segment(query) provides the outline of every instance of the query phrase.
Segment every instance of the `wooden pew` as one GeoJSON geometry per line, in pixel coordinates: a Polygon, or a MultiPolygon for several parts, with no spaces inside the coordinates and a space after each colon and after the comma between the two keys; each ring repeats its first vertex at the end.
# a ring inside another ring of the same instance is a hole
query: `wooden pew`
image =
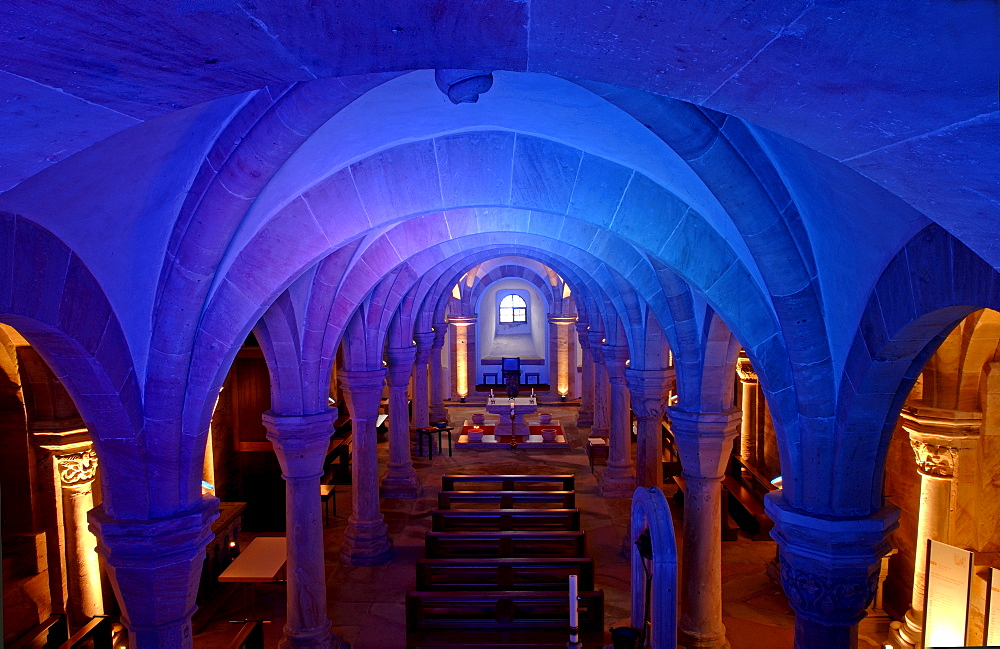
{"type": "Polygon", "coordinates": [[[746,530],[756,540],[770,540],[770,531],[773,527],[773,523],[765,512],[762,499],[748,489],[735,477],[726,474],[723,479],[723,484],[728,494],[728,503],[724,502],[728,507],[729,512],[742,529],[746,530]]]}
{"type": "Polygon", "coordinates": [[[568,590],[569,575],[578,575],[580,590],[593,590],[594,565],[592,558],[502,558],[497,559],[419,559],[416,566],[417,589],[422,591],[495,590],[568,590]]]}
{"type": "Polygon", "coordinates": [[[533,475],[529,474],[509,475],[460,475],[454,474],[442,476],[442,490],[450,491],[455,490],[458,484],[499,484],[499,488],[492,486],[491,490],[513,491],[540,490],[551,490],[555,488],[560,490],[571,491],[575,489],[575,477],[571,474],[557,474],[533,475]]]}
{"type": "Polygon", "coordinates": [[[426,536],[426,557],[431,558],[497,558],[514,557],[531,558],[582,557],[586,555],[585,532],[579,531],[511,531],[495,532],[428,532],[426,536]]]}
{"type": "Polygon", "coordinates": [[[539,507],[571,509],[575,507],[575,491],[479,491],[472,491],[440,491],[438,497],[438,508],[443,509],[451,509],[457,504],[466,508],[470,505],[475,505],[507,509],[539,507]]]}
{"type": "MultiPolygon", "coordinates": [[[[565,647],[568,636],[568,591],[480,591],[476,592],[412,591],[406,597],[408,649],[418,649],[426,647],[485,647],[491,649],[503,647],[565,647]]],[[[604,608],[603,592],[599,591],[579,591],[579,621],[581,640],[588,646],[603,646],[604,608]]]]}
{"type": "Polygon", "coordinates": [[[462,531],[516,531],[521,530],[580,531],[580,512],[576,509],[514,509],[460,510],[437,509],[432,511],[432,529],[439,532],[462,531]]]}

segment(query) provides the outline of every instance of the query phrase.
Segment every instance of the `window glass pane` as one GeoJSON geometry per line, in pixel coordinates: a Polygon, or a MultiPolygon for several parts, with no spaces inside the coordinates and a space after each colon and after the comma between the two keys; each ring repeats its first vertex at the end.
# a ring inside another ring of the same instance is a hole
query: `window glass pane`
{"type": "Polygon", "coordinates": [[[518,322],[526,322],[526,309],[522,308],[516,308],[512,309],[513,313],[513,321],[518,322]]]}
{"type": "Polygon", "coordinates": [[[505,323],[514,322],[513,312],[514,310],[510,308],[500,308],[500,322],[505,323]]]}

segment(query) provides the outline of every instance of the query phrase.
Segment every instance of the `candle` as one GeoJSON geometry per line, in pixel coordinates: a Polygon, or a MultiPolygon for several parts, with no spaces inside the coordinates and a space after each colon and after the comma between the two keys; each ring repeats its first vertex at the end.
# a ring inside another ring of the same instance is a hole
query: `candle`
{"type": "Polygon", "coordinates": [[[569,575],[569,619],[571,629],[578,627],[578,575],[569,575]]]}

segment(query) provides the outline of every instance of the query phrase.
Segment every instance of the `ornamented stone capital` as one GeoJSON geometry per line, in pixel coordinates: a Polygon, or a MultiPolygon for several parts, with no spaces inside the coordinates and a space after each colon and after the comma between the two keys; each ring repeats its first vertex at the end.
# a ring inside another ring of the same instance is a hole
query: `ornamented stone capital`
{"type": "Polygon", "coordinates": [[[63,487],[75,487],[91,483],[95,479],[98,466],[98,458],[94,449],[56,456],[61,483],[63,487]]]}
{"type": "Polygon", "coordinates": [[[669,370],[643,370],[625,369],[625,375],[630,393],[631,407],[637,418],[641,421],[657,421],[662,419],[666,411],[667,405],[667,395],[673,372],[669,370]]]}
{"type": "Polygon", "coordinates": [[[684,474],[689,477],[721,479],[730,454],[732,443],[739,431],[742,412],[736,409],[724,412],[712,413],[690,412],[673,407],[667,409],[670,422],[670,428],[684,468],[684,474]]]}
{"type": "Polygon", "coordinates": [[[863,618],[877,588],[882,556],[892,550],[887,536],[898,526],[899,509],[888,507],[866,518],[833,519],[817,516],[792,508],[784,501],[780,492],[773,492],[765,497],[765,510],[776,524],[771,534],[778,544],[782,582],[790,604],[798,617],[826,626],[847,626],[855,624],[863,618]]]}
{"type": "Polygon", "coordinates": [[[740,379],[743,383],[758,383],[758,377],[748,358],[742,356],[737,359],[736,371],[740,379]]]}
{"type": "Polygon", "coordinates": [[[322,466],[333,430],[333,423],[337,415],[337,409],[329,409],[323,412],[307,415],[280,415],[269,411],[263,414],[262,422],[267,432],[267,437],[274,447],[283,475],[286,479],[315,477],[322,474],[322,466]]]}
{"type": "Polygon", "coordinates": [[[354,371],[355,370],[341,370],[338,374],[351,416],[355,419],[374,419],[377,415],[387,370],[383,369],[354,371]]]}
{"type": "Polygon", "coordinates": [[[441,322],[433,324],[433,330],[434,336],[432,348],[440,350],[443,347],[445,338],[447,332],[448,326],[446,322],[441,322]]]}
{"type": "Polygon", "coordinates": [[[954,478],[959,449],[956,447],[930,444],[911,438],[911,446],[913,450],[919,472],[928,476],[954,478]]]}
{"type": "Polygon", "coordinates": [[[387,348],[386,353],[386,357],[388,365],[387,376],[387,381],[390,388],[394,388],[407,387],[417,353],[417,348],[413,346],[408,347],[394,348],[387,348]]]}
{"type": "Polygon", "coordinates": [[[629,348],[625,346],[608,345],[606,344],[602,346],[602,356],[608,368],[609,378],[612,383],[624,384],[625,380],[626,361],[629,361],[629,348]]]}
{"type": "Polygon", "coordinates": [[[416,344],[416,351],[415,362],[420,365],[424,365],[428,363],[436,335],[434,331],[428,332],[421,332],[414,334],[414,341],[416,344]]]}

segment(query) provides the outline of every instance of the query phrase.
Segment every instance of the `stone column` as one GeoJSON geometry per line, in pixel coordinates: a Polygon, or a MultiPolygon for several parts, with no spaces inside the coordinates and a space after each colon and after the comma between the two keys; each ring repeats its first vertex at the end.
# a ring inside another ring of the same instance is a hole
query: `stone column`
{"type": "Polygon", "coordinates": [[[264,413],[262,420],[279,461],[286,484],[286,531],[287,617],[281,646],[321,649],[347,646],[332,632],[332,623],[327,612],[323,527],[319,489],[325,456],[329,446],[337,410],[328,410],[320,413],[304,415],[281,415],[270,412],[264,413]]]}
{"type": "Polygon", "coordinates": [[[681,607],[679,629],[680,643],[687,647],[723,648],[729,646],[722,620],[721,551],[722,480],[735,437],[739,432],[740,412],[736,410],[718,413],[698,413],[669,408],[671,428],[682,466],[682,475],[685,482],[683,536],[681,563],[681,607]]]}
{"type": "MultiPolygon", "coordinates": [[[[435,332],[422,332],[414,335],[414,339],[417,345],[416,350],[414,370],[414,387],[412,420],[411,425],[415,428],[429,427],[430,421],[430,400],[428,378],[428,364],[432,356],[435,332]]],[[[438,369],[440,373],[440,364],[438,356],[438,369]]]]}
{"type": "Polygon", "coordinates": [[[562,398],[568,396],[572,387],[570,369],[570,359],[572,358],[570,346],[573,342],[571,331],[577,320],[577,315],[549,315],[549,323],[553,330],[555,354],[550,359],[550,384],[562,398]],[[553,359],[556,363],[553,369],[553,359]]]}
{"type": "Polygon", "coordinates": [[[387,472],[381,483],[381,493],[382,497],[415,498],[418,492],[419,481],[411,459],[411,440],[408,413],[408,388],[416,354],[416,347],[387,348],[388,369],[387,380],[389,388],[389,448],[390,454],[387,472]]]}
{"type": "Polygon", "coordinates": [[[669,370],[638,370],[629,369],[625,371],[631,402],[631,406],[638,420],[636,464],[636,478],[639,487],[660,487],[662,483],[662,422],[666,409],[668,392],[673,373],[669,370]]]}
{"type": "Polygon", "coordinates": [[[386,370],[380,369],[368,371],[341,371],[340,377],[352,420],[353,438],[352,477],[352,510],[340,555],[344,561],[356,565],[374,565],[387,562],[391,558],[392,547],[380,509],[378,482],[378,465],[376,439],[376,423],[386,370]]]}
{"type": "Polygon", "coordinates": [[[742,391],[742,420],[740,436],[741,457],[752,465],[756,466],[757,452],[756,445],[758,430],[758,423],[756,415],[757,407],[757,392],[758,378],[747,357],[741,353],[737,361],[737,373],[740,380],[742,391]]]}
{"type": "Polygon", "coordinates": [[[610,385],[605,361],[602,349],[604,342],[603,334],[599,332],[588,332],[591,354],[593,362],[593,424],[590,437],[608,437],[610,433],[609,428],[609,417],[610,385]]]}
{"type": "Polygon", "coordinates": [[[83,626],[92,616],[103,614],[103,599],[96,537],[88,530],[87,515],[94,506],[93,490],[98,468],[98,461],[88,429],[61,430],[33,430],[32,437],[39,450],[51,460],[54,477],[56,517],[60,525],[61,565],[66,587],[66,612],[73,627],[83,626]]]}
{"type": "Polygon", "coordinates": [[[631,496],[635,489],[636,483],[635,472],[632,462],[629,394],[625,376],[626,362],[628,358],[628,347],[605,345],[602,351],[610,382],[610,414],[609,456],[606,469],[599,475],[603,496],[624,497],[631,496]]]}
{"type": "Polygon", "coordinates": [[[443,398],[443,376],[441,360],[441,355],[445,340],[447,329],[447,323],[435,323],[434,328],[434,335],[429,363],[430,375],[430,418],[431,422],[446,421],[448,417],[443,398]]]}
{"type": "Polygon", "coordinates": [[[582,352],[582,369],[581,403],[577,418],[577,427],[592,427],[594,423],[594,366],[588,333],[588,328],[586,323],[577,322],[576,327],[582,352]]]}
{"type": "Polygon", "coordinates": [[[474,346],[474,326],[477,320],[475,315],[469,316],[449,316],[448,322],[452,327],[451,331],[453,336],[455,353],[455,362],[452,371],[455,378],[455,392],[463,402],[474,389],[476,366],[470,352],[474,346]]]}
{"type": "Polygon", "coordinates": [[[958,515],[958,484],[961,470],[973,473],[982,413],[923,407],[907,407],[901,413],[902,427],[909,435],[921,481],[911,605],[900,625],[894,624],[889,639],[900,649],[920,646],[923,635],[926,556],[928,539],[952,544],[951,532],[954,522],[952,512],[958,515]]]}
{"type": "Polygon", "coordinates": [[[876,591],[882,556],[892,549],[887,536],[898,524],[898,510],[888,507],[871,516],[863,518],[833,519],[827,516],[814,516],[791,507],[782,499],[782,492],[776,491],[765,496],[765,510],[775,525],[771,533],[778,545],[782,584],[796,615],[794,649],[855,649],[857,645],[857,624],[863,617],[876,591]]]}
{"type": "Polygon", "coordinates": [[[98,537],[98,553],[103,557],[122,611],[122,622],[129,629],[129,649],[188,649],[193,646],[191,618],[197,608],[195,604],[207,546],[213,539],[211,525],[218,516],[219,500],[213,497],[198,502],[185,512],[149,520],[117,520],[107,515],[102,506],[90,511],[89,518],[91,531],[98,537]]]}

